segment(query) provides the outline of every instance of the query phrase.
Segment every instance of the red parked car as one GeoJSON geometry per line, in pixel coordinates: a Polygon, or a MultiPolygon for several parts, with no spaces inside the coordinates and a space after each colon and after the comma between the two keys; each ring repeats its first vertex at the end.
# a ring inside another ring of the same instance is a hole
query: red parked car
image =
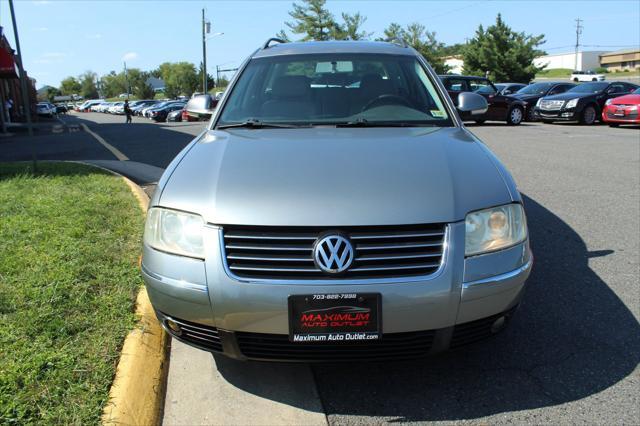
{"type": "Polygon", "coordinates": [[[640,105],[640,87],[630,94],[621,96],[607,100],[604,108],[602,112],[602,117],[603,121],[614,127],[620,124],[640,124],[640,117],[639,113],[640,105]]]}

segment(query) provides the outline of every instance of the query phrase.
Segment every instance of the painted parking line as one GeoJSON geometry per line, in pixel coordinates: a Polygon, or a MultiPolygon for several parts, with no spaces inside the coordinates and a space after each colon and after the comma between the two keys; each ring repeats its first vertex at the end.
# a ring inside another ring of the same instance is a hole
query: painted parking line
{"type": "Polygon", "coordinates": [[[99,135],[91,130],[86,124],[80,123],[83,129],[97,140],[101,144],[113,154],[117,159],[121,161],[125,161],[129,160],[129,158],[99,135]]]}

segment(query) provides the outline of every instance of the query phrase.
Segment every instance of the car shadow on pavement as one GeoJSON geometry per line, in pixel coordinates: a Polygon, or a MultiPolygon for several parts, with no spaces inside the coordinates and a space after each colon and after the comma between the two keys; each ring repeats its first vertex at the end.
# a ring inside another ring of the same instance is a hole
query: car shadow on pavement
{"type": "MultiPolygon", "coordinates": [[[[552,406],[581,399],[605,390],[631,374],[640,362],[640,325],[625,305],[600,277],[588,266],[589,258],[611,255],[612,250],[606,249],[590,252],[579,235],[555,214],[533,200],[524,196],[535,262],[524,299],[510,327],[491,340],[424,360],[404,362],[332,364],[320,364],[311,366],[322,403],[327,416],[375,416],[377,421],[389,422],[467,420],[503,413],[552,406]]],[[[252,380],[240,380],[237,376],[243,370],[221,368],[220,373],[231,383],[250,393],[278,400],[278,392],[252,380]]]]}

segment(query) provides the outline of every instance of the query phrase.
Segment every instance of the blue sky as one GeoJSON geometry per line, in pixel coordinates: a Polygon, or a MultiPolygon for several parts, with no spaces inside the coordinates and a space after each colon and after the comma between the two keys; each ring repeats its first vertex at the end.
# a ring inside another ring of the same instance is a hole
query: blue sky
{"type": "MultiPolygon", "coordinates": [[[[48,85],[57,86],[64,77],[92,70],[101,75],[113,70],[121,70],[125,58],[129,67],[151,69],[166,61],[188,61],[198,64],[201,60],[201,8],[205,8],[208,19],[213,23],[212,32],[224,32],[223,36],[213,37],[208,44],[207,53],[210,72],[217,65],[233,68],[266,39],[284,27],[292,1],[126,1],[104,0],[100,1],[14,0],[21,41],[25,67],[32,77],[37,78],[37,87],[48,85]]],[[[575,41],[574,19],[580,16],[584,21],[582,40],[586,50],[613,50],[640,43],[640,0],[622,1],[490,1],[330,1],[326,4],[333,14],[360,12],[368,18],[364,28],[378,37],[390,22],[405,24],[417,21],[436,33],[439,40],[449,44],[461,42],[472,35],[479,24],[490,25],[499,11],[514,30],[535,34],[545,34],[547,42],[544,47],[550,53],[570,52],[575,41]]],[[[0,0],[0,22],[11,43],[15,47],[7,0],[0,0]]]]}

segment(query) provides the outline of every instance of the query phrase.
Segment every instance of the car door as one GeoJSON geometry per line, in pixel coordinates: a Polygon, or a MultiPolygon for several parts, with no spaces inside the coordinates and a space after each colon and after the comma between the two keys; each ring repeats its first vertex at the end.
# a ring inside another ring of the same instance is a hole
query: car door
{"type": "Polygon", "coordinates": [[[495,86],[487,79],[470,79],[468,82],[470,91],[474,92],[483,96],[488,101],[488,111],[482,119],[491,120],[498,120],[500,121],[505,120],[507,111],[508,104],[505,96],[499,94],[495,86]]]}

